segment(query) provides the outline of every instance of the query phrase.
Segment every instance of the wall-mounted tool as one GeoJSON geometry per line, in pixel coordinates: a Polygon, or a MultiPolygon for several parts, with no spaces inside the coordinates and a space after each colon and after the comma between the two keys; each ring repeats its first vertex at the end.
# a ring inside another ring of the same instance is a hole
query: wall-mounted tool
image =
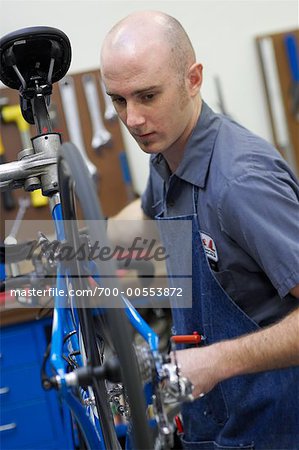
{"type": "Polygon", "coordinates": [[[129,166],[127,156],[125,151],[122,151],[119,155],[121,169],[124,183],[126,187],[127,194],[127,198],[129,202],[135,199],[136,197],[133,187],[131,175],[129,166]]]}
{"type": "Polygon", "coordinates": [[[231,117],[231,116],[228,112],[227,108],[226,108],[223,94],[223,90],[221,84],[220,78],[217,74],[216,76],[215,74],[214,79],[216,90],[218,105],[220,112],[224,115],[231,117]]]}
{"type": "Polygon", "coordinates": [[[4,243],[8,245],[16,244],[17,242],[16,238],[20,228],[21,223],[23,219],[27,209],[30,205],[30,201],[28,197],[23,197],[25,198],[19,198],[18,200],[19,208],[17,212],[16,217],[14,221],[11,229],[8,236],[5,238],[4,243]]]}
{"type": "Polygon", "coordinates": [[[60,127],[60,124],[58,110],[57,106],[52,100],[48,108],[49,115],[51,122],[53,131],[58,133],[62,133],[62,131],[60,127]]]}
{"type": "MultiPolygon", "coordinates": [[[[14,209],[16,205],[14,197],[12,193],[12,191],[6,190],[8,191],[1,192],[1,195],[4,209],[7,211],[14,209]]],[[[0,164],[6,163],[5,158],[5,151],[2,139],[2,137],[0,134],[0,164]]]]}
{"type": "Polygon", "coordinates": [[[113,121],[117,119],[117,117],[118,117],[113,104],[111,97],[107,94],[105,86],[101,78],[100,79],[100,84],[104,99],[105,105],[105,109],[104,116],[105,120],[109,121],[113,121]]]}
{"type": "Polygon", "coordinates": [[[291,78],[292,85],[291,88],[291,98],[292,112],[296,118],[297,121],[299,121],[299,50],[295,34],[288,34],[284,39],[284,40],[291,78]]]}
{"type": "MultiPolygon", "coordinates": [[[[30,201],[28,197],[23,197],[25,198],[19,198],[18,202],[19,204],[19,208],[17,212],[17,214],[9,234],[4,240],[4,244],[7,245],[13,245],[17,244],[17,240],[16,238],[22,221],[26,212],[26,211],[30,204],[30,201]]],[[[18,263],[11,263],[10,265],[9,263],[9,268],[11,276],[18,276],[20,272],[19,268],[18,263]]]]}
{"type": "Polygon", "coordinates": [[[1,107],[1,120],[5,123],[15,123],[19,132],[21,139],[23,149],[29,148],[33,147],[32,146],[30,134],[30,126],[24,119],[21,112],[20,106],[17,104],[13,105],[6,105],[1,107]]]}
{"type": "Polygon", "coordinates": [[[69,76],[67,76],[60,81],[59,82],[59,86],[62,102],[64,112],[65,116],[70,139],[73,144],[77,146],[87,164],[90,173],[92,177],[97,177],[97,170],[96,166],[92,163],[88,157],[86,152],[81,128],[80,119],[77,103],[75,88],[73,79],[69,76]]]}
{"type": "Polygon", "coordinates": [[[97,87],[97,82],[95,76],[90,74],[87,74],[82,76],[82,81],[90,115],[92,126],[92,147],[96,150],[108,145],[112,144],[112,138],[111,134],[105,127],[102,119],[97,87]]]}
{"type": "MultiPolygon", "coordinates": [[[[22,115],[21,110],[19,105],[6,105],[1,107],[1,121],[4,123],[15,123],[19,132],[21,139],[23,151],[25,149],[32,148],[31,138],[30,133],[30,126],[24,119],[22,115]]],[[[36,207],[40,207],[44,206],[48,204],[48,199],[42,195],[41,190],[39,189],[30,193],[31,202],[32,206],[36,207]]]]}

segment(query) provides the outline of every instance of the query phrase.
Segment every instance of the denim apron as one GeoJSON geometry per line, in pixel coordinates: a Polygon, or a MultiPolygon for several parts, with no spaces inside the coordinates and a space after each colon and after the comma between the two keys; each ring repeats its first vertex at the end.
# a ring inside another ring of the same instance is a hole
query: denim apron
{"type": "MultiPolygon", "coordinates": [[[[299,367],[287,369],[235,377],[220,383],[202,398],[183,405],[182,410],[184,429],[182,440],[185,449],[214,450],[252,449],[259,450],[273,449],[278,450],[299,450],[299,367]]],[[[192,220],[192,308],[173,308],[174,334],[191,334],[196,331],[206,336],[205,345],[235,337],[258,330],[259,326],[238,307],[222,288],[211,271],[201,240],[197,209],[199,190],[193,187],[193,214],[179,217],[163,217],[163,210],[156,217],[164,246],[172,251],[176,247],[175,254],[184,253],[184,239],[167,228],[166,233],[161,221],[182,220],[192,220]]],[[[179,267],[168,267],[169,275],[169,283],[172,287],[181,286],[176,278],[171,278],[171,273],[179,273],[179,267]]]]}

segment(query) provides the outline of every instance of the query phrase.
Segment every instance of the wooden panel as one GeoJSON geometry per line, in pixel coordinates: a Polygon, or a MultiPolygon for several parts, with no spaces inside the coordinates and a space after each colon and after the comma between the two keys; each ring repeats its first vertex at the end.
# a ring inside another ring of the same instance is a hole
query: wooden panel
{"type": "MultiPolygon", "coordinates": [[[[280,34],[271,35],[272,41],[273,41],[281,87],[282,95],[285,111],[289,133],[291,143],[293,147],[296,166],[297,168],[297,172],[299,175],[299,123],[292,111],[292,80],[285,48],[284,39],[288,33],[278,33],[280,34]]],[[[292,30],[291,33],[296,36],[297,48],[299,48],[299,30],[292,30]]]]}
{"type": "Polygon", "coordinates": [[[292,110],[292,78],[289,66],[284,40],[287,35],[291,34],[295,36],[297,43],[299,49],[299,30],[295,29],[279,33],[271,34],[257,37],[257,43],[264,83],[268,106],[270,120],[272,129],[273,141],[282,154],[291,164],[295,172],[299,175],[299,122],[292,110]],[[273,111],[273,100],[271,97],[273,90],[271,87],[272,84],[267,77],[267,61],[263,56],[262,47],[266,40],[270,40],[272,44],[275,65],[279,86],[279,90],[275,93],[280,96],[280,100],[282,103],[283,114],[285,121],[285,125],[289,146],[289,153],[279,138],[278,124],[275,120],[275,115],[277,118],[277,110],[273,111]]]}
{"type": "MultiPolygon", "coordinates": [[[[125,149],[120,127],[118,120],[113,122],[104,120],[105,126],[112,135],[113,141],[111,147],[105,147],[98,151],[94,150],[91,145],[92,135],[92,130],[90,117],[81,79],[84,74],[93,74],[99,80],[100,74],[98,70],[90,70],[92,71],[71,74],[75,84],[78,105],[81,125],[87,154],[89,158],[96,166],[100,174],[98,185],[98,192],[104,213],[108,217],[115,214],[125,206],[132,198],[128,197],[126,186],[123,179],[119,156],[125,149]]],[[[11,161],[16,160],[18,152],[22,149],[21,139],[15,124],[11,123],[9,124],[1,124],[1,132],[5,149],[7,161],[11,161]]],[[[63,111],[58,85],[54,84],[51,99],[51,103],[55,108],[57,115],[55,122],[55,131],[62,132],[62,138],[64,142],[69,140],[69,136],[63,111]]],[[[27,211],[24,218],[26,220],[49,220],[50,218],[48,205],[38,208],[30,206],[27,211]]],[[[19,95],[17,91],[6,88],[0,90],[0,97],[7,99],[9,105],[19,104],[19,95]]],[[[1,203],[1,234],[2,240],[4,235],[4,220],[11,220],[15,218],[17,208],[11,211],[5,211],[1,203]]],[[[102,113],[102,117],[104,117],[104,100],[99,81],[97,86],[102,113]]],[[[15,198],[23,197],[29,195],[22,190],[12,191],[15,198]]],[[[35,126],[31,126],[31,136],[36,135],[35,126]]]]}

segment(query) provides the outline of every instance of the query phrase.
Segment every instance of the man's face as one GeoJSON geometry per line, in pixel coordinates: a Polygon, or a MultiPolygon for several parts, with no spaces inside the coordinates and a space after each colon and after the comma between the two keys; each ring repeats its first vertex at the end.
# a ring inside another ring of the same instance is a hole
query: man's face
{"type": "Polygon", "coordinates": [[[167,62],[168,58],[160,52],[155,54],[150,52],[141,58],[120,55],[117,59],[111,57],[103,58],[102,67],[102,76],[108,93],[111,97],[117,112],[120,118],[143,151],[147,153],[156,153],[171,149],[174,144],[179,143],[190,121],[192,113],[191,101],[185,83],[167,62]]]}

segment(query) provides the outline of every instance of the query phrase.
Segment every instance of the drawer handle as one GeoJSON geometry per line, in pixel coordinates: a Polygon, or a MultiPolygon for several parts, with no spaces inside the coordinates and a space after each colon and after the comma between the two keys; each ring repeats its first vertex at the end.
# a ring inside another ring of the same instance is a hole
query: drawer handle
{"type": "Polygon", "coordinates": [[[9,387],[2,387],[4,388],[0,388],[0,395],[1,395],[9,393],[10,390],[9,387]]]}
{"type": "Polygon", "coordinates": [[[0,428],[0,432],[8,431],[16,428],[16,423],[9,423],[11,424],[1,425],[0,428]]]}

